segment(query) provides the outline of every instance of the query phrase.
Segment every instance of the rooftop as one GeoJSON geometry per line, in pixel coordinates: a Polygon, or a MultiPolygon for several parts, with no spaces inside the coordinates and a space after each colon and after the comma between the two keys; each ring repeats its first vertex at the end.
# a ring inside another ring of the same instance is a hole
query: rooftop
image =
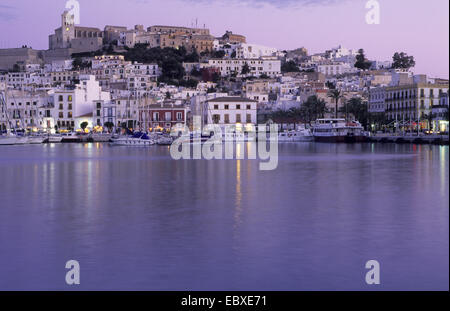
{"type": "Polygon", "coordinates": [[[220,97],[207,101],[210,102],[257,102],[257,101],[242,97],[220,97]]]}

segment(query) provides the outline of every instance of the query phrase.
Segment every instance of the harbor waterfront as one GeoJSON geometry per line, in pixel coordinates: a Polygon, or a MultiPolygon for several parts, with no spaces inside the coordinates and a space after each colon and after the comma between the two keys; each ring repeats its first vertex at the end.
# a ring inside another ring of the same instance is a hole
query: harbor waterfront
{"type": "Polygon", "coordinates": [[[364,143],[347,144],[305,143],[279,143],[278,168],[272,171],[259,171],[259,160],[172,160],[168,146],[134,148],[98,143],[17,145],[0,147],[1,204],[0,213],[0,289],[17,290],[65,290],[65,262],[76,259],[82,267],[80,290],[391,290],[449,290],[449,147],[436,145],[364,143]],[[373,288],[365,283],[365,262],[376,259],[381,265],[381,284],[373,288]]]}

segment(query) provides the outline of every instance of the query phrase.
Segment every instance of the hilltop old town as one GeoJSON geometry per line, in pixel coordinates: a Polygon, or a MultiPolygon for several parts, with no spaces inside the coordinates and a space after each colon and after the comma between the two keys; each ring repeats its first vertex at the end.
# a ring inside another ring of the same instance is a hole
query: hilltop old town
{"type": "Polygon", "coordinates": [[[358,120],[367,131],[376,132],[420,131],[448,133],[448,79],[413,73],[415,57],[397,50],[389,60],[366,59],[364,48],[350,49],[340,45],[312,55],[304,47],[289,51],[248,43],[245,36],[229,31],[216,38],[206,27],[150,26],[137,25],[133,28],[106,25],[103,30],[93,27],[83,27],[75,24],[73,15],[67,10],[61,14],[60,26],[49,37],[49,50],[36,50],[27,46],[0,50],[0,86],[4,103],[0,112],[0,128],[4,133],[8,128],[52,133],[66,131],[109,132],[130,129],[169,131],[177,122],[192,127],[193,115],[201,115],[205,123],[212,122],[219,124],[257,124],[271,121],[288,128],[300,124],[309,124],[318,118],[339,117],[358,120]]]}

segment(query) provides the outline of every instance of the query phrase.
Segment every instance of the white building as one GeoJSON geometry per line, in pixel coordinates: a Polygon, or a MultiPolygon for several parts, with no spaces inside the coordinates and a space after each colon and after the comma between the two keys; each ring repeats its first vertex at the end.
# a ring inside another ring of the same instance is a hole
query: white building
{"type": "Polygon", "coordinates": [[[257,121],[257,101],[240,97],[220,97],[207,101],[207,120],[208,124],[217,124],[223,127],[223,126],[231,124],[251,124],[256,125],[257,121]]]}
{"type": "Polygon", "coordinates": [[[273,58],[262,58],[260,59],[209,59],[209,66],[211,67],[218,68],[222,76],[226,76],[234,74],[238,75],[242,75],[242,70],[246,64],[248,65],[250,72],[246,75],[258,77],[264,74],[270,77],[276,77],[281,75],[281,61],[273,58]]]}
{"type": "Polygon", "coordinates": [[[329,51],[329,55],[331,59],[337,59],[348,56],[354,56],[358,55],[358,51],[356,50],[348,49],[339,45],[338,47],[334,48],[333,48],[329,51]]]}
{"type": "Polygon", "coordinates": [[[386,87],[377,87],[375,88],[371,88],[369,92],[368,111],[370,113],[384,113],[385,111],[386,87]]]}
{"type": "Polygon", "coordinates": [[[336,62],[332,62],[334,63],[325,64],[321,64],[317,66],[317,71],[327,76],[332,76],[341,75],[349,73],[354,73],[358,71],[358,69],[352,66],[352,65],[348,63],[336,62]]]}
{"type": "Polygon", "coordinates": [[[276,48],[272,48],[254,44],[242,43],[236,46],[236,58],[243,59],[258,59],[256,58],[275,56],[278,51],[276,48]]]}
{"type": "Polygon", "coordinates": [[[95,125],[92,114],[95,109],[94,102],[101,101],[110,101],[110,92],[103,92],[99,84],[92,75],[80,75],[80,83],[76,85],[74,89],[55,89],[49,92],[51,99],[49,100],[51,104],[50,108],[50,115],[46,114],[44,118],[43,127],[44,130],[53,130],[56,124],[58,129],[79,129],[81,124],[80,118],[87,119],[89,129],[92,129],[95,125]]]}

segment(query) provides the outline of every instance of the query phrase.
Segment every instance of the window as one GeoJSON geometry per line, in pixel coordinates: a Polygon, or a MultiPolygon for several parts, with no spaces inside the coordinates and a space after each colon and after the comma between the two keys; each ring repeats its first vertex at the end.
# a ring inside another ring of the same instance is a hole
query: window
{"type": "Polygon", "coordinates": [[[153,115],[153,121],[159,121],[159,113],[158,112],[154,112],[153,115]]]}
{"type": "Polygon", "coordinates": [[[63,118],[63,112],[59,112],[59,118],[63,118]]]}
{"type": "Polygon", "coordinates": [[[236,123],[241,123],[242,121],[241,120],[241,116],[242,115],[238,114],[236,116],[236,123]]]}
{"type": "Polygon", "coordinates": [[[177,119],[178,121],[182,120],[182,112],[177,112],[176,116],[177,114],[177,119]]]}
{"type": "Polygon", "coordinates": [[[165,112],[165,121],[171,121],[172,117],[171,116],[171,112],[165,112]]]}
{"type": "Polygon", "coordinates": [[[248,123],[252,123],[251,114],[247,114],[246,117],[246,122],[248,123]]]}
{"type": "Polygon", "coordinates": [[[236,109],[239,110],[241,109],[241,105],[236,105],[236,109]]]}
{"type": "Polygon", "coordinates": [[[251,110],[251,105],[247,105],[247,110],[251,110]]]}
{"type": "Polygon", "coordinates": [[[100,109],[101,107],[101,103],[97,103],[96,107],[97,105],[97,109],[100,109]]]}
{"type": "Polygon", "coordinates": [[[220,115],[216,114],[214,115],[213,116],[213,120],[214,124],[218,124],[220,121],[220,115]]]}
{"type": "Polygon", "coordinates": [[[72,118],[72,112],[68,112],[68,118],[72,118]]]}
{"type": "Polygon", "coordinates": [[[218,110],[219,109],[219,105],[214,105],[214,110],[218,110]]]}
{"type": "Polygon", "coordinates": [[[229,114],[225,114],[224,117],[224,123],[229,124],[229,114]]]}
{"type": "Polygon", "coordinates": [[[62,102],[63,100],[63,96],[61,95],[59,95],[59,101],[62,102]]]}
{"type": "Polygon", "coordinates": [[[59,110],[63,110],[63,104],[59,104],[59,110]]]}
{"type": "Polygon", "coordinates": [[[225,105],[225,109],[224,107],[225,110],[229,110],[229,105],[225,105]]]}

